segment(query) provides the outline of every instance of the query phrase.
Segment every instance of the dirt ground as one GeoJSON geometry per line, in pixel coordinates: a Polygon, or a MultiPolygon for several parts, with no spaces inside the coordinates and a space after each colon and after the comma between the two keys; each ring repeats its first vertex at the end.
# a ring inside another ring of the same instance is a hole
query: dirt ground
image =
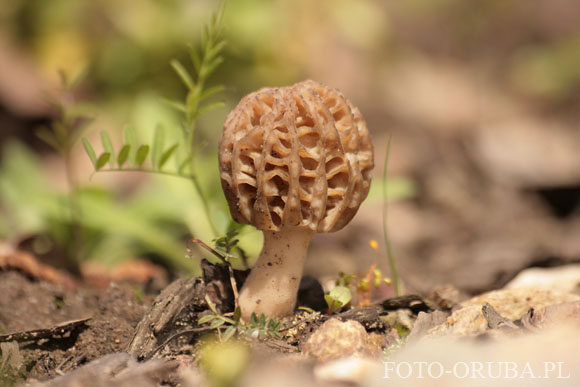
{"type": "Polygon", "coordinates": [[[21,372],[27,373],[27,379],[47,380],[107,354],[123,351],[128,344],[138,323],[149,306],[153,297],[149,295],[143,295],[141,286],[122,284],[113,284],[106,289],[88,288],[73,292],[65,290],[62,286],[52,284],[30,278],[16,271],[0,271],[0,333],[18,332],[52,327],[67,321],[85,318],[90,318],[85,327],[67,339],[44,340],[25,344],[20,347],[23,362],[21,372]]]}

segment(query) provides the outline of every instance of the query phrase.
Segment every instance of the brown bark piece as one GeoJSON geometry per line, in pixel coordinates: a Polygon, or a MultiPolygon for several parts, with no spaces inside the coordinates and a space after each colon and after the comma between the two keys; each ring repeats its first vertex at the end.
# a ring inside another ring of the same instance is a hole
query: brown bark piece
{"type": "Polygon", "coordinates": [[[32,255],[23,251],[14,250],[0,255],[0,269],[6,270],[11,269],[16,269],[33,278],[43,280],[47,282],[60,285],[69,290],[75,289],[78,285],[76,280],[71,276],[50,266],[41,263],[32,255]]]}

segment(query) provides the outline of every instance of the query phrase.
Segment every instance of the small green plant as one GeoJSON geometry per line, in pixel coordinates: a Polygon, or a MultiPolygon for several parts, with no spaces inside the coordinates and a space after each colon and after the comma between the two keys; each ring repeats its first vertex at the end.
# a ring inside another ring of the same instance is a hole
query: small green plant
{"type": "Polygon", "coordinates": [[[241,260],[245,268],[249,268],[248,263],[247,264],[248,258],[246,253],[239,245],[239,241],[238,237],[239,233],[237,229],[233,228],[233,224],[225,235],[220,237],[213,240],[216,251],[220,254],[225,262],[231,263],[232,261],[241,260]]]}
{"type": "Polygon", "coordinates": [[[400,337],[404,338],[405,337],[409,335],[410,331],[410,329],[404,325],[398,322],[392,327],[396,330],[400,337]]]}
{"type": "MultiPolygon", "coordinates": [[[[372,288],[377,289],[384,284],[391,285],[391,280],[383,276],[381,270],[376,268],[376,264],[372,264],[369,268],[365,276],[361,276],[354,274],[346,274],[340,271],[339,277],[335,282],[335,287],[327,294],[324,297],[328,307],[328,315],[333,314],[349,304],[353,298],[353,290],[356,295],[356,307],[366,307],[370,305],[372,298],[372,288]]],[[[376,241],[371,241],[370,245],[376,250],[376,241]]]]}
{"type": "MultiPolygon", "coordinates": [[[[369,268],[364,276],[360,276],[355,274],[346,274],[342,272],[339,273],[339,277],[334,284],[338,287],[346,287],[349,291],[353,290],[357,294],[356,305],[364,307],[370,305],[372,297],[372,289],[378,289],[382,284],[391,285],[391,280],[383,275],[380,269],[376,268],[376,264],[372,264],[369,268]]],[[[372,240],[370,244],[376,251],[376,241],[372,240]]]]}
{"type": "MultiPolygon", "coordinates": [[[[71,81],[62,75],[64,93],[52,103],[56,114],[54,122],[38,131],[38,137],[62,154],[70,187],[65,193],[53,185],[52,175],[47,175],[42,162],[23,145],[14,140],[3,145],[0,167],[0,199],[4,212],[0,220],[0,237],[18,242],[24,237],[33,236],[33,248],[40,254],[52,251],[65,251],[73,271],[79,270],[83,260],[98,259],[108,266],[129,258],[147,255],[162,260],[177,269],[192,274],[200,274],[199,262],[184,259],[182,238],[188,230],[209,240],[225,233],[229,212],[223,211],[221,197],[214,199],[210,194],[214,187],[214,180],[207,184],[202,166],[207,160],[204,155],[195,153],[201,138],[196,138],[195,130],[199,117],[222,103],[216,99],[224,86],[213,86],[210,78],[223,60],[222,52],[225,45],[221,5],[202,32],[200,43],[190,48],[191,64],[171,60],[171,66],[185,86],[184,102],[166,101],[182,113],[182,125],[171,127],[158,125],[150,139],[138,137],[140,127],[124,127],[121,141],[115,143],[111,132],[101,132],[99,144],[83,139],[84,149],[93,163],[95,172],[135,170],[181,177],[170,181],[160,190],[178,200],[159,200],[158,185],[142,185],[138,191],[121,201],[112,190],[95,186],[77,185],[72,172],[75,160],[70,160],[73,148],[78,147],[95,111],[76,101],[72,91],[82,78],[71,81]],[[191,196],[184,182],[194,188],[191,196]],[[197,167],[199,173],[194,173],[194,162],[201,163],[197,167]],[[201,187],[211,201],[205,200],[201,187]],[[186,204],[186,211],[176,208],[186,204]]],[[[230,234],[216,240],[216,250],[228,259],[238,256],[238,262],[246,262],[246,255],[237,244],[235,235],[230,234]]],[[[251,252],[251,241],[256,238],[252,232],[246,232],[241,242],[251,252]]]]}
{"type": "Polygon", "coordinates": [[[120,203],[110,191],[93,187],[78,187],[75,198],[82,216],[80,220],[82,240],[82,254],[74,256],[71,245],[72,229],[68,194],[51,185],[52,181],[44,173],[40,159],[21,143],[12,140],[3,147],[3,154],[0,160],[0,198],[6,211],[0,218],[1,237],[7,240],[17,240],[23,235],[32,235],[41,240],[47,240],[48,246],[44,249],[57,249],[69,247],[71,264],[78,264],[86,259],[98,259],[105,264],[113,264],[128,258],[148,254],[156,254],[177,269],[192,273],[199,272],[199,265],[190,260],[183,259],[183,246],[166,227],[160,225],[159,220],[164,218],[167,224],[178,223],[181,219],[176,216],[170,219],[162,207],[147,207],[149,211],[142,211],[151,199],[147,197],[128,200],[120,203]]]}
{"type": "Polygon", "coordinates": [[[371,283],[375,288],[379,288],[383,284],[390,285],[392,281],[388,278],[383,276],[382,271],[376,268],[374,264],[369,268],[367,275],[363,277],[361,277],[355,274],[345,274],[344,272],[340,272],[338,278],[335,283],[338,286],[343,286],[347,287],[352,286],[359,292],[366,292],[370,291],[371,287],[371,283]]]}
{"type": "Polygon", "coordinates": [[[195,171],[195,154],[196,144],[195,131],[198,118],[205,113],[223,104],[223,102],[211,100],[214,96],[224,90],[224,85],[207,87],[208,79],[223,61],[222,51],[225,45],[223,26],[223,2],[207,25],[203,28],[200,51],[193,47],[189,48],[193,69],[189,70],[177,60],[172,60],[170,64],[187,89],[184,101],[164,100],[171,106],[183,114],[183,122],[181,126],[181,139],[166,145],[166,131],[160,126],[156,127],[151,143],[137,144],[135,134],[131,127],[124,128],[123,142],[117,153],[107,132],[100,133],[103,151],[98,155],[89,140],[83,137],[83,144],[96,172],[139,171],[174,176],[188,179],[201,199],[205,215],[214,235],[218,235],[210,213],[208,204],[195,171]]]}
{"type": "Polygon", "coordinates": [[[80,76],[73,80],[69,79],[64,72],[59,72],[62,90],[58,97],[51,97],[47,100],[56,113],[56,119],[47,127],[41,127],[36,132],[37,137],[54,149],[65,158],[67,169],[67,177],[70,181],[73,179],[71,171],[70,158],[73,147],[92,121],[92,115],[87,107],[76,102],[73,96],[74,90],[81,81],[80,76]]]}
{"type": "MultiPolygon", "coordinates": [[[[239,239],[237,239],[238,232],[235,228],[231,228],[225,235],[213,240],[214,244],[214,249],[201,240],[197,238],[192,239],[192,242],[202,247],[220,260],[222,264],[225,264],[228,268],[230,280],[234,295],[237,308],[238,293],[232,261],[236,261],[241,260],[243,264],[244,269],[248,269],[247,256],[244,250],[238,245],[239,239]]],[[[193,255],[192,250],[188,248],[188,255],[191,259],[193,255]]]]}
{"type": "Polygon", "coordinates": [[[246,323],[241,320],[241,311],[238,307],[231,316],[223,315],[219,313],[211,300],[206,295],[206,301],[211,312],[199,318],[198,325],[209,324],[210,329],[216,329],[219,337],[221,341],[227,341],[233,337],[236,332],[243,333],[248,336],[263,339],[267,337],[272,338],[282,338],[281,329],[281,322],[273,318],[267,318],[263,313],[259,317],[253,312],[250,321],[246,323]]]}
{"type": "Polygon", "coordinates": [[[272,318],[266,318],[264,314],[260,314],[259,318],[256,313],[252,313],[250,323],[246,325],[246,333],[251,336],[256,335],[260,340],[266,337],[282,339],[282,335],[280,332],[280,327],[281,323],[279,320],[272,318]]]}
{"type": "Polygon", "coordinates": [[[74,98],[74,90],[83,78],[79,77],[71,81],[64,72],[60,72],[61,85],[62,89],[58,97],[49,97],[48,102],[56,113],[56,117],[49,126],[39,128],[36,132],[37,137],[58,152],[62,158],[65,168],[67,181],[69,189],[66,198],[68,208],[70,229],[60,234],[60,244],[68,248],[68,255],[69,261],[74,267],[78,262],[78,257],[85,255],[87,251],[83,251],[84,237],[81,222],[82,215],[79,203],[79,186],[74,177],[72,154],[73,147],[92,121],[92,115],[87,106],[77,103],[74,98]]]}
{"type": "Polygon", "coordinates": [[[208,323],[211,329],[217,329],[220,340],[225,341],[229,340],[236,332],[239,325],[240,325],[239,312],[237,316],[235,312],[232,318],[221,315],[217,310],[215,306],[206,295],[206,301],[210,309],[211,313],[200,317],[198,321],[198,325],[202,325],[208,323]],[[225,324],[225,329],[222,334],[220,327],[224,326],[225,324]]]}
{"type": "Polygon", "coordinates": [[[345,286],[337,286],[324,296],[324,298],[328,306],[328,314],[332,314],[339,310],[345,306],[351,301],[352,297],[351,292],[349,288],[345,286]]]}
{"type": "Polygon", "coordinates": [[[168,170],[165,168],[168,161],[175,156],[179,143],[174,143],[168,147],[164,147],[165,137],[165,132],[163,128],[159,126],[155,129],[154,137],[151,145],[147,144],[137,144],[134,129],[128,125],[123,132],[123,143],[118,153],[115,152],[110,135],[106,132],[101,132],[101,139],[103,152],[97,155],[91,143],[85,138],[82,139],[85,150],[95,168],[95,172],[134,171],[163,174],[191,179],[195,178],[187,169],[189,160],[182,161],[176,160],[176,164],[174,170],[168,170]],[[149,165],[144,164],[150,159],[149,165]]]}

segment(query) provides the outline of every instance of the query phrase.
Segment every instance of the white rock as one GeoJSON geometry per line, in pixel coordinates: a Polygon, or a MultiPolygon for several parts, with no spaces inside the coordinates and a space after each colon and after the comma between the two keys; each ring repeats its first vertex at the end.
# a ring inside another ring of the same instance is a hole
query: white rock
{"type": "Polygon", "coordinates": [[[507,289],[530,287],[549,289],[567,293],[580,293],[580,264],[571,264],[562,266],[550,268],[530,268],[526,269],[521,272],[504,287],[507,289]]]}
{"type": "Polygon", "coordinates": [[[358,357],[353,356],[332,361],[318,365],[314,369],[314,374],[315,378],[318,382],[335,383],[348,383],[358,385],[366,385],[375,380],[382,378],[383,367],[383,363],[379,361],[366,358],[358,357]]]}

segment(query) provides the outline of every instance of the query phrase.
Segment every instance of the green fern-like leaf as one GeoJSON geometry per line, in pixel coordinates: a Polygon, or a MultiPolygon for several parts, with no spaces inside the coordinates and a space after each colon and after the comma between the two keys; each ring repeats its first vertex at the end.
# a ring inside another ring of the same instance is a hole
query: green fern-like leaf
{"type": "Polygon", "coordinates": [[[135,164],[139,167],[141,167],[146,159],[149,153],[149,149],[150,149],[149,145],[141,145],[138,149],[136,153],[135,160],[135,164]]]}
{"type": "Polygon", "coordinates": [[[174,70],[179,76],[185,85],[191,90],[195,87],[195,84],[191,76],[187,70],[185,68],[178,60],[175,59],[170,62],[170,64],[174,70]]]}
{"type": "Polygon", "coordinates": [[[210,328],[214,329],[223,325],[224,325],[225,322],[223,320],[219,319],[214,319],[210,324],[210,328]]]}
{"type": "Polygon", "coordinates": [[[216,315],[210,314],[211,315],[206,315],[199,318],[197,323],[198,325],[202,325],[206,323],[210,322],[216,319],[217,317],[216,315]]]}
{"type": "Polygon", "coordinates": [[[137,150],[137,140],[135,131],[133,127],[129,125],[128,125],[124,127],[123,132],[123,140],[125,145],[129,145],[130,147],[127,157],[127,160],[131,161],[135,159],[135,154],[137,150]]]}
{"type": "Polygon", "coordinates": [[[174,109],[178,111],[178,112],[185,113],[187,112],[187,108],[186,108],[185,104],[181,103],[181,102],[170,99],[163,98],[162,101],[169,106],[174,109]]]}
{"type": "Polygon", "coordinates": [[[174,144],[164,152],[161,156],[158,167],[159,169],[163,168],[163,167],[176,150],[178,146],[178,144],[174,144]]]}
{"type": "Polygon", "coordinates": [[[101,137],[103,148],[109,155],[108,161],[110,164],[111,168],[115,167],[114,166],[114,159],[115,157],[114,150],[111,139],[109,135],[106,131],[102,131],[101,133],[101,137]]]}
{"type": "Polygon", "coordinates": [[[201,61],[200,56],[196,49],[194,47],[190,46],[189,47],[190,57],[195,69],[195,70],[198,75],[201,67],[201,61]]]}
{"type": "Polygon", "coordinates": [[[216,108],[220,107],[224,105],[224,101],[215,101],[217,102],[210,103],[198,109],[192,117],[193,119],[197,119],[200,116],[216,108]]]}
{"type": "Polygon", "coordinates": [[[202,101],[216,94],[220,93],[226,89],[223,85],[217,85],[212,87],[211,87],[202,92],[199,97],[200,101],[202,101]]]}
{"type": "Polygon", "coordinates": [[[121,169],[129,157],[129,153],[131,149],[131,147],[129,144],[125,144],[121,149],[117,157],[117,163],[120,169],[121,169]]]}
{"type": "Polygon", "coordinates": [[[94,149],[88,139],[84,138],[83,137],[82,141],[84,148],[92,163],[94,168],[96,169],[97,163],[98,162],[96,154],[94,149]]]}
{"type": "MultiPolygon", "coordinates": [[[[194,75],[192,76],[182,64],[176,60],[171,61],[171,65],[178,75],[189,91],[187,96],[185,106],[184,104],[188,128],[193,128],[194,122],[199,116],[220,105],[219,103],[202,106],[201,102],[223,90],[223,86],[216,86],[205,89],[205,83],[209,77],[224,60],[222,52],[226,44],[223,34],[222,20],[223,16],[223,2],[217,12],[213,15],[210,23],[203,28],[202,33],[201,46],[199,50],[190,46],[190,55],[193,65],[194,75]]],[[[180,110],[182,105],[172,105],[180,110]]],[[[190,142],[194,138],[190,135],[190,142]]]]}
{"type": "Polygon", "coordinates": [[[251,317],[251,326],[255,327],[258,326],[258,318],[255,312],[252,312],[251,317]]]}
{"type": "Polygon", "coordinates": [[[236,327],[232,326],[229,326],[225,331],[223,336],[222,339],[224,341],[228,341],[236,332],[236,327]]]}
{"type": "Polygon", "coordinates": [[[111,154],[108,152],[103,152],[98,158],[96,163],[95,168],[97,171],[103,168],[111,158],[111,154]]]}

